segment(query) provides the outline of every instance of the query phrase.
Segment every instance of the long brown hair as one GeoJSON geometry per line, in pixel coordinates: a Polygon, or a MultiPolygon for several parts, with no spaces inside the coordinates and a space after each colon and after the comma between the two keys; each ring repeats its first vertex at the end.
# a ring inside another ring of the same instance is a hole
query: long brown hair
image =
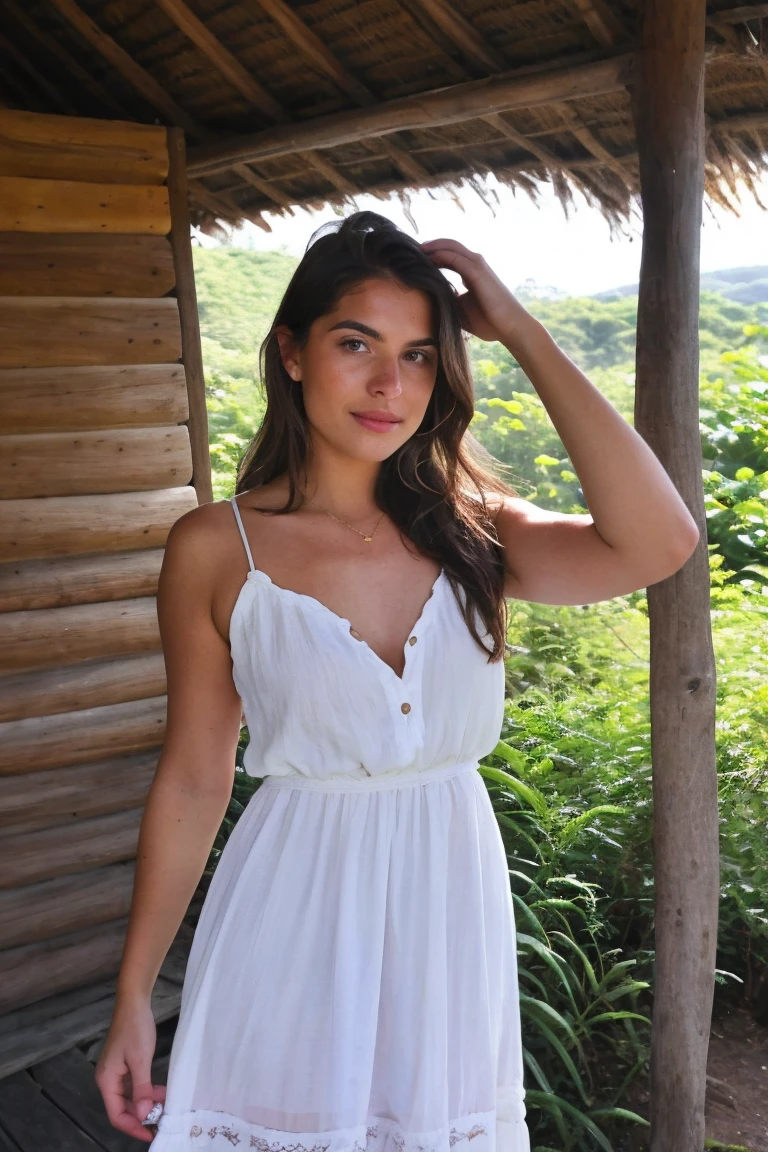
{"type": "Polygon", "coordinates": [[[431,301],[437,325],[438,363],[436,382],[423,421],[416,433],[380,465],[375,487],[376,503],[422,553],[440,561],[455,592],[457,583],[466,591],[466,603],[460,608],[472,635],[494,662],[503,658],[508,618],[504,589],[504,561],[486,494],[515,494],[498,473],[505,467],[481,446],[468,429],[474,413],[474,391],[456,293],[450,283],[414,240],[383,216],[366,210],[320,228],[314,235],[288,286],[260,352],[261,374],[267,402],[265,415],[238,468],[235,494],[255,489],[287,473],[289,481],[288,502],[272,514],[286,514],[299,509],[304,501],[297,483],[310,448],[310,432],[303,403],[301,381],[293,381],[283,366],[275,329],[287,325],[298,347],[305,345],[313,321],[331,312],[340,297],[365,279],[391,277],[408,288],[423,291],[431,301]],[[473,608],[492,637],[493,647],[488,649],[478,633],[473,608]]]}

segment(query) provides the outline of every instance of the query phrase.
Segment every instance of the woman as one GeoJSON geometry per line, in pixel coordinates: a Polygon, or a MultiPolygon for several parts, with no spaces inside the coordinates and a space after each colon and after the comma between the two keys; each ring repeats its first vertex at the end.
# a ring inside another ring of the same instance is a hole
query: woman
{"type": "Polygon", "coordinates": [[[241,1146],[269,1152],[448,1152],[456,1144],[481,1152],[528,1152],[513,913],[503,843],[477,763],[496,746],[503,717],[506,598],[578,605],[619,596],[673,575],[697,546],[697,526],[654,454],[494,275],[483,259],[452,239],[420,245],[377,214],[363,212],[320,231],[295,272],[262,350],[268,412],[239,469],[235,498],[201,506],[177,520],[168,537],[158,592],[158,614],[168,678],[168,729],[141,827],[133,903],[112,1025],[95,1075],[113,1125],[165,1152],[241,1146]],[[467,431],[473,412],[473,391],[462,329],[509,348],[541,396],[579,477],[591,515],[557,515],[514,496],[467,431]],[[229,800],[243,703],[250,737],[244,768],[264,780],[231,834],[210,885],[191,949],[166,1089],[149,1082],[155,1035],[149,994],[200,877],[229,800]],[[458,297],[440,269],[458,272],[467,290],[458,297]]]}

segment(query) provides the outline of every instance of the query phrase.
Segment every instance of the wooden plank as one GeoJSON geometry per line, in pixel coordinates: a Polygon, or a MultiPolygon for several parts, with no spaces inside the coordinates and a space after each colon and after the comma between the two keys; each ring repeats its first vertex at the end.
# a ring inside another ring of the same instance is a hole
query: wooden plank
{"type": "Polygon", "coordinates": [[[632,106],[638,145],[644,225],[638,305],[635,426],[669,475],[697,523],[701,539],[692,557],[673,576],[649,586],[651,743],[653,770],[653,823],[655,927],[653,1022],[651,1045],[650,1152],[699,1152],[704,1145],[706,1070],[716,959],[719,896],[718,789],[715,747],[716,671],[711,632],[707,528],[702,479],[698,396],[700,239],[705,166],[705,0],[647,0],[643,10],[642,39],[632,106]]]}
{"type": "Polygon", "coordinates": [[[134,864],[130,860],[121,863],[71,876],[60,877],[0,893],[0,949],[6,949],[65,934],[128,916],[133,888],[134,864]]]}
{"type": "Polygon", "coordinates": [[[23,1152],[29,1152],[33,1149],[55,1149],[59,1152],[100,1152],[99,1145],[51,1103],[36,1084],[27,1071],[21,1071],[0,1081],[0,1110],[4,1127],[17,1142],[23,1152]]]}
{"type": "Polygon", "coordinates": [[[155,595],[163,556],[163,548],[149,548],[143,551],[121,552],[106,555],[68,556],[12,563],[0,564],[0,612],[41,609],[115,600],[125,600],[155,595]]]}
{"type": "MultiPolygon", "coordinates": [[[[83,1042],[96,1039],[108,1030],[114,1008],[114,981],[106,981],[40,1001],[0,1017],[0,1079],[83,1042]]],[[[178,1014],[181,1000],[181,988],[159,977],[152,994],[152,1011],[157,1024],[178,1014]]]]}
{"type": "Polygon", "coordinates": [[[47,994],[53,994],[94,981],[105,979],[118,972],[128,918],[122,919],[0,952],[0,1011],[7,1011],[31,1003],[47,994]]]}
{"type": "Polygon", "coordinates": [[[64,432],[0,436],[0,490],[5,498],[16,499],[108,493],[178,487],[191,481],[192,473],[192,456],[187,426],[174,425],[154,428],[64,432]]]}
{"type": "Polygon", "coordinates": [[[55,714],[165,694],[167,688],[165,666],[162,652],[134,656],[89,660],[72,665],[0,676],[0,722],[55,714]]]}
{"type": "Polygon", "coordinates": [[[167,176],[168,166],[166,137],[163,127],[124,121],[43,114],[0,108],[0,165],[6,175],[39,176],[51,179],[111,183],[161,185],[167,176]],[[26,156],[28,163],[38,163],[38,171],[19,171],[26,156]]]}
{"type": "Polygon", "coordinates": [[[147,751],[162,744],[165,730],[167,699],[163,696],[28,720],[6,722],[0,726],[0,774],[26,773],[58,768],[117,755],[147,751]]]}
{"type": "Polygon", "coordinates": [[[166,295],[174,286],[172,255],[169,240],[164,235],[84,234],[54,234],[23,232],[2,232],[0,236],[0,295],[39,296],[98,296],[154,298],[166,295]]]}
{"type": "Polygon", "coordinates": [[[40,179],[15,176],[0,176],[0,231],[44,233],[110,233],[166,235],[170,229],[167,190],[163,185],[113,184],[40,179]]]}
{"type": "MultiPolygon", "coordinates": [[[[2,872],[0,876],[0,889],[9,889],[73,873],[80,873],[135,858],[143,807],[118,813],[70,822],[65,825],[30,833],[4,836],[0,849],[2,872]]],[[[11,963],[8,952],[0,952],[0,976],[7,972],[11,963]]],[[[51,993],[62,989],[43,984],[42,988],[51,993]]],[[[6,1004],[21,1003],[13,995],[6,1004]]],[[[95,973],[87,979],[97,978],[95,973]]]]}
{"type": "Polygon", "coordinates": [[[169,172],[168,184],[172,223],[171,242],[173,253],[182,342],[182,352],[186,373],[189,410],[188,424],[193,466],[193,481],[200,504],[213,501],[205,380],[190,234],[190,223],[184,134],[180,128],[168,129],[169,172]]]}
{"type": "Polygon", "coordinates": [[[99,429],[149,427],[179,424],[186,421],[189,415],[184,366],[179,364],[146,364],[114,367],[92,366],[87,367],[6,369],[0,370],[0,423],[7,434],[75,431],[82,432],[99,429]]]}
{"type": "Polygon", "coordinates": [[[59,1109],[98,1143],[99,1148],[112,1152],[146,1152],[147,1144],[138,1139],[131,1137],[112,1126],[107,1115],[102,1097],[94,1078],[94,1067],[79,1049],[71,1049],[36,1065],[29,1071],[33,1079],[59,1109]]]}
{"type": "Polygon", "coordinates": [[[161,750],[159,746],[149,751],[39,772],[35,777],[32,788],[27,774],[0,776],[0,826],[16,832],[56,826],[68,819],[79,819],[141,807],[154,777],[161,750]]]}
{"type": "Polygon", "coordinates": [[[155,596],[135,599],[10,613],[0,615],[0,673],[23,672],[39,669],[55,669],[85,661],[157,652],[161,649],[155,596]]]}
{"type": "Polygon", "coordinates": [[[31,500],[0,500],[0,557],[5,561],[33,560],[86,553],[119,552],[163,546],[173,523],[182,515],[198,504],[194,487],[185,487],[148,492],[66,497],[44,497],[31,500]]]}
{"type": "Polygon", "coordinates": [[[172,298],[153,300],[136,299],[31,297],[2,297],[0,301],[0,367],[20,368],[131,364],[156,364],[177,361],[182,353],[177,301],[172,298]]]}

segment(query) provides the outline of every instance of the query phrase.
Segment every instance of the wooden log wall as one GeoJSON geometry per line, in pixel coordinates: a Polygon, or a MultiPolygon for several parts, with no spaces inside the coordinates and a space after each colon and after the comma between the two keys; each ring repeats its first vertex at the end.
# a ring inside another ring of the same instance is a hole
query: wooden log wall
{"type": "Polygon", "coordinates": [[[7,1013],[116,974],[128,912],[139,822],[165,733],[166,683],[155,606],[157,580],[168,530],[180,515],[211,497],[201,353],[192,270],[183,135],[165,128],[0,110],[0,985],[0,1013],[7,1013]]]}

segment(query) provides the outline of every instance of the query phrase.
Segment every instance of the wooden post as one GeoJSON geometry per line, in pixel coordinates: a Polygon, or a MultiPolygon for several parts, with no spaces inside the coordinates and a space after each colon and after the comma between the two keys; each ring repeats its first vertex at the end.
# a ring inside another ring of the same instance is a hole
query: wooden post
{"type": "Polygon", "coordinates": [[[189,407],[188,427],[191,445],[193,469],[193,483],[200,504],[213,501],[208,434],[208,426],[204,374],[190,234],[190,218],[188,202],[185,141],[183,130],[179,128],[168,128],[169,170],[167,180],[171,218],[170,242],[172,247],[182,344],[182,358],[185,369],[189,407]]]}
{"type": "Polygon", "coordinates": [[[694,554],[678,573],[648,589],[651,645],[650,691],[652,736],[656,918],[656,951],[651,1068],[651,1152],[700,1152],[704,1145],[704,1109],[708,1044],[713,995],[719,891],[717,782],[714,743],[715,668],[710,626],[707,536],[703,498],[698,410],[698,328],[699,260],[704,164],[704,74],[705,0],[646,0],[633,103],[640,167],[644,230],[638,313],[635,425],[666,468],[698,524],[702,536],[694,554]]]}

